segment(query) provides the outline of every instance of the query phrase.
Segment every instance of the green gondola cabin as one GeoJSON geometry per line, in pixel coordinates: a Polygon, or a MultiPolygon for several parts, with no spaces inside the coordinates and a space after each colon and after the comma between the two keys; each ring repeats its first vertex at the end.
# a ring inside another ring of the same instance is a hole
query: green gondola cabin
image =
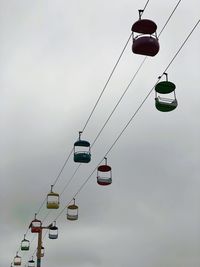
{"type": "Polygon", "coordinates": [[[156,109],[162,112],[169,112],[175,110],[178,105],[178,101],[177,101],[175,92],[176,86],[173,82],[168,81],[168,74],[166,73],[163,74],[166,76],[166,81],[162,81],[156,84],[155,89],[155,94],[156,92],[155,99],[155,105],[156,109]],[[161,95],[168,95],[170,94],[173,96],[171,97],[164,97],[161,95]]]}
{"type": "Polygon", "coordinates": [[[24,238],[21,242],[21,250],[24,251],[29,251],[30,245],[30,241],[25,238],[25,234],[24,237],[24,238]]]}

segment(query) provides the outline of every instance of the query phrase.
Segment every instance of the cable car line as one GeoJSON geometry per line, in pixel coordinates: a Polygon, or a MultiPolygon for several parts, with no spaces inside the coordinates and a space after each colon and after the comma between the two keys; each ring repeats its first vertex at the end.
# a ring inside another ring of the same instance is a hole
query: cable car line
{"type": "Polygon", "coordinates": [[[143,13],[144,12],[150,0],[147,0],[147,1],[143,9],[143,13]]]}
{"type": "MultiPolygon", "coordinates": [[[[114,108],[110,114],[99,132],[93,142],[91,146],[92,147],[95,143],[99,137],[101,133],[109,121],[115,111],[132,83],[145,62],[147,58],[147,56],[145,56],[145,57],[141,63],[140,64],[138,68],[128,85],[118,101],[114,108]]],[[[179,5],[182,0],[179,0],[178,2],[171,13],[166,22],[162,28],[158,36],[160,37],[160,36],[165,28],[169,22],[175,11],[179,5]]],[[[53,184],[54,185],[56,184],[60,177],[70,157],[73,152],[73,148],[70,153],[64,163],[56,179],[53,184]]],[[[79,168],[80,168],[81,164],[79,164],[75,171],[60,194],[61,196],[63,193],[67,188],[73,179],[79,168]]],[[[41,210],[46,201],[47,198],[45,196],[45,198],[38,210],[37,213],[38,214],[41,210]]],[[[43,221],[49,216],[50,212],[50,210],[44,218],[43,221]]],[[[29,229],[29,227],[26,232],[26,234],[28,233],[29,229]]],[[[91,175],[95,172],[96,168],[95,169],[91,175]]],[[[126,45],[127,47],[128,42],[127,41],[126,45]]],[[[147,1],[147,5],[148,3],[150,1],[147,1]]],[[[115,69],[116,67],[118,65],[115,65],[115,69]]],[[[102,160],[101,162],[98,164],[101,164],[102,160]]],[[[121,55],[119,56],[122,56],[122,52],[121,55]]],[[[124,51],[126,47],[123,50],[124,51]]]]}
{"type": "Polygon", "coordinates": [[[139,106],[126,124],[125,126],[120,133],[111,146],[104,156],[103,158],[97,166],[87,178],[74,195],[73,197],[68,203],[58,214],[55,219],[57,222],[57,220],[61,215],[67,207],[70,202],[75,198],[77,197],[77,196],[81,191],[87,183],[97,169],[98,167],[104,159],[111,151],[124,132],[128,127],[132,121],[138,113],[144,104],[151,94],[155,87],[158,83],[161,78],[166,72],[174,61],[177,56],[180,52],[190,37],[198,25],[200,21],[200,19],[199,19],[186,38],[183,42],[180,47],[171,60],[163,72],[161,76],[158,77],[158,80],[150,90],[139,106]]]}
{"type": "Polygon", "coordinates": [[[158,36],[159,37],[162,33],[168,23],[173,15],[175,11],[179,5],[182,0],[179,0],[175,7],[170,15],[168,19],[161,30],[158,36]]]}
{"type": "Polygon", "coordinates": [[[108,84],[111,79],[111,77],[112,77],[115,70],[118,65],[119,62],[128,44],[131,38],[132,34],[131,34],[128,39],[118,59],[114,66],[114,67],[111,72],[103,88],[103,89],[100,94],[88,118],[82,130],[83,133],[85,129],[89,122],[89,121],[91,118],[101,98],[106,89],[108,84]]]}
{"type": "MultiPolygon", "coordinates": [[[[70,157],[73,151],[74,150],[72,150],[69,155],[61,169],[54,183],[55,185],[58,180],[62,172],[70,157]]],[[[114,112],[117,107],[116,105],[114,109],[111,113],[106,122],[103,126],[103,128],[102,128],[93,142],[92,144],[93,146],[105,126],[114,112]]],[[[181,0],[178,1],[180,2],[178,2],[170,16],[162,29],[159,35],[159,37],[168,23],[172,16],[179,4],[180,4],[181,0]]],[[[63,193],[75,175],[79,168],[81,164],[80,164],[69,181],[68,182],[61,194],[63,193]]],[[[165,71],[167,70],[175,58],[182,48],[186,42],[187,41],[186,39],[182,46],[171,61],[165,71]]],[[[133,80],[136,75],[139,71],[144,63],[146,59],[146,56],[145,58],[140,65],[137,71],[132,79],[133,80]]],[[[190,34],[187,39],[189,39],[190,36],[197,26],[199,22],[199,20],[190,34]]],[[[46,200],[46,197],[39,209],[38,212],[39,213],[46,200]]],[[[83,187],[84,187],[85,183],[81,186],[81,187],[79,191],[75,194],[76,197],[79,192],[80,192],[83,187]]],[[[120,137],[121,135],[119,136],[119,137],[110,149],[106,154],[107,155],[120,137]]],[[[120,102],[128,88],[126,88],[126,90],[123,94],[118,102],[119,102],[120,102]]],[[[129,87],[132,82],[133,81],[131,81],[128,86],[129,87]]],[[[93,174],[96,169],[95,167],[95,169],[91,175],[93,174]]],[[[26,234],[27,234],[29,229],[27,229],[26,234]]],[[[47,215],[45,218],[49,217],[48,216],[48,213],[47,215]]],[[[120,103],[117,103],[117,104],[118,105],[120,103]]],[[[100,164],[102,162],[101,160],[100,164]]],[[[90,175],[89,179],[91,177],[90,175]]],[[[148,98],[149,94],[147,97],[148,98]]],[[[146,100],[145,98],[145,100],[144,103],[146,100]]],[[[128,125],[127,126],[128,128],[128,125]]],[[[87,181],[86,182],[87,184],[87,181]]]]}

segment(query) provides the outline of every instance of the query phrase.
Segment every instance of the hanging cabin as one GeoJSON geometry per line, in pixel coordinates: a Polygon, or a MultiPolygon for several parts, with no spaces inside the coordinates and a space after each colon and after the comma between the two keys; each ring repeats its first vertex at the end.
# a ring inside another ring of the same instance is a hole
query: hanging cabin
{"type": "Polygon", "coordinates": [[[41,221],[36,218],[36,214],[35,213],[35,218],[31,223],[29,227],[30,229],[31,227],[31,232],[34,233],[39,233],[41,231],[42,223],[41,221]]]}
{"type": "Polygon", "coordinates": [[[25,234],[24,237],[24,238],[21,242],[21,250],[24,251],[28,251],[30,247],[30,241],[25,238],[25,234]]]}
{"type": "Polygon", "coordinates": [[[35,267],[35,261],[33,260],[33,256],[32,259],[28,261],[28,267],[35,267]]]}
{"type": "Polygon", "coordinates": [[[14,266],[21,266],[22,261],[20,256],[19,256],[17,252],[15,257],[14,258],[14,262],[13,260],[14,266]]]}
{"type": "Polygon", "coordinates": [[[112,182],[112,168],[108,165],[107,164],[107,158],[105,158],[105,164],[103,165],[98,166],[97,171],[97,183],[102,186],[106,186],[111,184],[112,182]]]}
{"type": "Polygon", "coordinates": [[[54,224],[50,227],[49,228],[49,239],[57,239],[58,237],[58,227],[56,226],[56,222],[54,222],[54,224]]]}
{"type": "Polygon", "coordinates": [[[90,144],[89,142],[85,140],[81,140],[81,133],[83,132],[79,132],[79,139],[74,144],[74,162],[83,163],[89,163],[91,161],[90,144]]]}
{"type": "Polygon", "coordinates": [[[78,207],[75,203],[75,199],[73,199],[73,204],[69,205],[67,208],[67,219],[71,221],[79,220],[78,219],[78,207]]]}
{"type": "Polygon", "coordinates": [[[174,110],[178,106],[178,102],[176,98],[176,92],[175,94],[176,85],[172,82],[168,81],[168,74],[166,73],[163,74],[166,76],[166,81],[162,81],[156,84],[155,89],[155,105],[156,109],[162,112],[169,112],[174,110]],[[164,97],[161,95],[166,95],[169,97],[164,97]],[[172,95],[170,98],[169,95],[172,95]]]}
{"type": "Polygon", "coordinates": [[[133,24],[131,29],[132,33],[132,41],[133,39],[132,47],[132,51],[133,53],[152,57],[156,55],[159,51],[160,48],[156,31],[157,30],[157,26],[155,22],[151,20],[147,19],[143,19],[141,18],[143,11],[144,10],[139,10],[139,20],[137,21],[133,24]]]}
{"type": "Polygon", "coordinates": [[[47,199],[47,203],[46,205],[47,209],[58,209],[59,207],[59,194],[54,192],[53,191],[53,185],[51,185],[51,190],[49,194],[48,192],[47,199]]]}

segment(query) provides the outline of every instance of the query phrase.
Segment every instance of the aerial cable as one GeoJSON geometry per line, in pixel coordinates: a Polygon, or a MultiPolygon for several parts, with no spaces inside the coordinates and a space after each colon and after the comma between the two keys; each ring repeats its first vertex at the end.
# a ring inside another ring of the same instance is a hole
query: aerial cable
{"type": "Polygon", "coordinates": [[[143,9],[143,13],[144,12],[150,0],[147,0],[147,1],[143,9]]]}
{"type": "Polygon", "coordinates": [[[164,74],[169,68],[188,40],[200,22],[200,19],[199,19],[186,38],[167,66],[163,72],[161,76],[159,76],[158,80],[151,89],[141,103],[124,127],[109,149],[106,153],[103,158],[97,166],[87,178],[74,195],[73,197],[68,203],[61,211],[56,217],[55,220],[57,220],[61,215],[67,207],[70,202],[75,198],[77,197],[77,196],[87,183],[94,173],[98,167],[104,159],[111,151],[124,132],[128,127],[132,121],[138,113],[148,98],[151,94],[157,84],[164,74]]]}
{"type": "Polygon", "coordinates": [[[158,36],[159,37],[162,33],[168,23],[173,15],[178,6],[182,0],[179,0],[175,7],[174,8],[168,19],[161,30],[158,36]]]}
{"type": "Polygon", "coordinates": [[[106,89],[108,84],[111,79],[111,78],[113,75],[115,70],[118,65],[121,58],[130,40],[132,36],[132,33],[128,38],[128,39],[118,59],[117,60],[117,61],[114,66],[105,84],[102,91],[101,92],[89,116],[82,130],[83,133],[90,120],[100,100],[103,94],[106,89]]]}

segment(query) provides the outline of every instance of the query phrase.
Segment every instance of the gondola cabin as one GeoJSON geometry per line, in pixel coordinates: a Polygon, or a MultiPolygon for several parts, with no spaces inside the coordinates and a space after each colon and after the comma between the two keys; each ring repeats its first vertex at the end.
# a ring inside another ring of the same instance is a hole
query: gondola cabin
{"type": "Polygon", "coordinates": [[[24,251],[28,251],[30,247],[30,241],[25,238],[25,234],[24,237],[24,238],[21,242],[21,250],[24,251]]]}
{"type": "Polygon", "coordinates": [[[32,259],[28,261],[28,267],[35,267],[35,261],[33,260],[33,256],[32,259]]]}
{"type": "Polygon", "coordinates": [[[79,140],[74,143],[74,162],[83,163],[89,163],[91,161],[90,144],[89,142],[85,140],[81,140],[81,132],[79,132],[79,140]]]}
{"type": "Polygon", "coordinates": [[[166,74],[166,81],[162,81],[158,83],[157,84],[155,87],[155,105],[156,109],[162,112],[166,112],[173,111],[178,105],[175,92],[176,87],[175,84],[169,81],[168,82],[168,77],[167,73],[164,73],[165,76],[166,74]],[[169,97],[164,97],[161,95],[165,95],[169,96],[169,94],[173,96],[169,97]]]}
{"type": "MultiPolygon", "coordinates": [[[[42,245],[41,250],[40,257],[44,257],[45,251],[44,247],[42,245]]],[[[37,258],[39,256],[37,252],[36,256],[37,254],[37,258]]]]}
{"type": "Polygon", "coordinates": [[[71,221],[79,220],[78,219],[78,207],[75,203],[75,199],[73,199],[74,203],[68,206],[67,209],[67,219],[71,221]]]}
{"type": "Polygon", "coordinates": [[[111,184],[112,182],[112,168],[108,165],[107,164],[107,158],[105,158],[105,164],[103,165],[98,166],[97,171],[97,183],[102,186],[106,186],[111,184]]]}
{"type": "Polygon", "coordinates": [[[53,185],[51,185],[51,190],[49,194],[48,192],[47,199],[47,205],[46,205],[48,209],[58,209],[59,207],[59,194],[54,192],[53,191],[53,185]]]}
{"type": "Polygon", "coordinates": [[[157,26],[155,22],[151,20],[147,19],[141,19],[141,16],[143,12],[143,10],[139,10],[139,20],[134,23],[131,28],[132,32],[133,41],[132,46],[132,52],[136,54],[144,55],[153,57],[154,56],[158,53],[160,48],[156,32],[157,28],[157,26]]]}
{"type": "Polygon", "coordinates": [[[50,227],[49,228],[49,239],[57,239],[58,237],[58,227],[57,227],[55,222],[53,223],[55,224],[50,227]]]}
{"type": "Polygon", "coordinates": [[[14,262],[13,260],[14,266],[21,266],[22,261],[20,255],[19,257],[18,252],[14,258],[14,262]]]}
{"type": "Polygon", "coordinates": [[[44,257],[45,251],[45,249],[42,245],[41,250],[41,257],[44,257]]]}
{"type": "Polygon", "coordinates": [[[32,234],[33,233],[39,233],[41,231],[42,223],[40,220],[36,219],[36,215],[35,214],[35,219],[31,222],[30,226],[32,234]]]}

